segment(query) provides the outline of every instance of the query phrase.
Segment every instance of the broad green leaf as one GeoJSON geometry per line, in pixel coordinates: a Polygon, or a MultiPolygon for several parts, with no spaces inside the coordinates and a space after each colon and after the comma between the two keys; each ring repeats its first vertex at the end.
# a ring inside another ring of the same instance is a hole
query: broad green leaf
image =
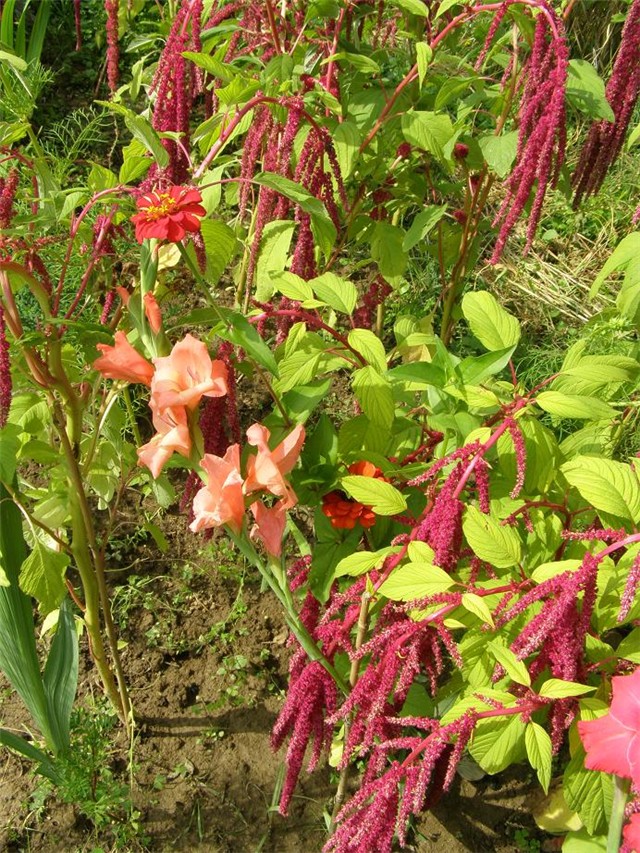
{"type": "Polygon", "coordinates": [[[589,456],[579,456],[561,466],[562,472],[570,484],[576,488],[582,497],[590,503],[598,511],[611,514],[634,523],[640,522],[640,482],[633,469],[630,465],[612,460],[589,456]]]}
{"type": "Polygon", "coordinates": [[[492,719],[480,720],[477,724],[470,745],[469,750],[472,756],[487,773],[495,774],[500,772],[511,764],[516,763],[523,759],[526,753],[525,740],[525,725],[517,714],[503,718],[497,717],[492,719]]]}
{"type": "Polygon", "coordinates": [[[444,148],[454,135],[454,129],[451,120],[447,114],[428,111],[418,111],[412,110],[403,114],[401,120],[402,131],[405,138],[409,143],[429,152],[438,160],[445,161],[444,148]]]}
{"type": "Polygon", "coordinates": [[[69,559],[66,554],[45,548],[40,542],[36,541],[33,549],[22,565],[20,572],[20,587],[25,594],[34,597],[39,603],[41,611],[45,614],[57,608],[66,594],[66,589],[64,578],[69,559]]]}
{"type": "Polygon", "coordinates": [[[333,131],[332,136],[338,162],[343,180],[345,180],[352,172],[359,153],[359,148],[362,138],[357,126],[353,121],[347,119],[336,126],[333,131]]]}
{"type": "Polygon", "coordinates": [[[407,506],[404,496],[391,484],[375,478],[357,475],[349,475],[342,478],[341,483],[343,489],[355,500],[371,507],[376,514],[386,516],[392,516],[404,512],[407,506]]]}
{"type": "Polygon", "coordinates": [[[516,529],[502,525],[491,516],[480,512],[476,507],[469,505],[466,509],[463,524],[464,534],[470,546],[476,555],[497,568],[508,568],[518,565],[522,559],[522,545],[516,529]]]}
{"type": "Polygon", "coordinates": [[[605,83],[591,63],[582,59],[571,59],[569,63],[566,90],[566,98],[574,107],[583,112],[593,119],[603,119],[609,122],[615,122],[615,115],[605,95],[605,83]]]}
{"type": "Polygon", "coordinates": [[[336,311],[349,315],[353,313],[358,297],[357,289],[353,283],[330,272],[328,272],[309,281],[309,282],[318,299],[324,302],[336,311]]]}
{"type": "Polygon", "coordinates": [[[153,156],[159,166],[163,168],[169,164],[169,155],[162,142],[158,134],[152,126],[149,121],[141,116],[130,113],[131,114],[125,115],[125,123],[135,139],[139,140],[153,156]]]}
{"type": "Polygon", "coordinates": [[[493,627],[494,625],[492,614],[484,598],[474,593],[463,593],[461,603],[464,608],[479,618],[483,622],[493,627]]]}
{"type": "Polygon", "coordinates": [[[24,59],[16,55],[0,49],[0,63],[5,63],[15,69],[15,70],[23,72],[27,70],[28,66],[24,59]]]}
{"type": "Polygon", "coordinates": [[[454,579],[442,569],[429,563],[412,563],[403,564],[392,571],[389,577],[379,588],[379,593],[393,601],[413,601],[449,590],[455,583],[454,579]]]}
{"type": "Polygon", "coordinates": [[[525,664],[520,660],[516,656],[504,643],[497,639],[488,642],[487,647],[512,680],[520,684],[527,686],[531,686],[531,679],[525,664]]]}
{"type": "Polygon", "coordinates": [[[613,272],[620,269],[625,269],[631,264],[637,263],[637,260],[640,255],[640,231],[635,231],[623,238],[606,262],[598,275],[594,281],[589,294],[592,299],[595,296],[608,276],[613,272]]]}
{"type": "Polygon", "coordinates": [[[600,399],[595,397],[567,394],[557,391],[544,391],[537,395],[535,399],[538,405],[545,411],[557,417],[587,420],[598,420],[613,419],[617,413],[612,408],[600,399]]]}
{"type": "Polygon", "coordinates": [[[203,219],[200,228],[206,252],[206,272],[207,282],[213,285],[218,282],[233,256],[237,243],[236,238],[231,228],[221,220],[213,219],[203,219]]]}
{"type": "Polygon", "coordinates": [[[429,13],[428,8],[422,0],[390,0],[390,5],[400,8],[414,15],[426,17],[429,13]]]}
{"type": "Polygon", "coordinates": [[[371,239],[371,257],[377,264],[381,275],[393,286],[397,286],[400,282],[401,278],[407,267],[408,257],[403,247],[405,236],[404,230],[386,221],[377,221],[371,239]]]}
{"type": "Polygon", "coordinates": [[[7,483],[12,483],[16,469],[18,460],[17,458],[20,445],[20,437],[22,433],[21,427],[16,424],[9,421],[4,427],[0,428],[0,481],[7,483]]]}
{"type": "Polygon", "coordinates": [[[585,750],[580,745],[566,767],[563,778],[563,789],[568,806],[578,814],[590,835],[594,835],[606,833],[610,816],[613,797],[613,779],[611,775],[588,769],[584,767],[585,750]]]}
{"type": "Polygon", "coordinates": [[[387,370],[386,352],[380,338],[369,329],[358,328],[350,331],[348,335],[348,341],[351,346],[361,354],[369,364],[382,374],[387,370]]]}
{"type": "Polygon", "coordinates": [[[499,691],[491,687],[482,690],[481,694],[477,693],[473,693],[457,700],[452,706],[445,711],[440,720],[441,726],[446,726],[458,719],[465,713],[470,710],[481,712],[500,707],[510,708],[515,704],[515,697],[511,694],[505,691],[499,691]]]}
{"type": "Polygon", "coordinates": [[[407,385],[409,390],[416,390],[432,386],[438,388],[443,388],[445,381],[445,375],[443,370],[430,362],[421,361],[407,363],[391,369],[387,375],[391,380],[401,382],[407,385]]]}
{"type": "Polygon", "coordinates": [[[415,217],[403,240],[402,249],[406,252],[410,251],[414,246],[427,236],[429,232],[433,229],[444,215],[446,211],[446,205],[428,205],[419,213],[415,217]]]}
{"type": "Polygon", "coordinates": [[[541,785],[547,794],[551,778],[552,762],[552,745],[550,735],[537,723],[531,722],[527,724],[525,732],[525,744],[528,758],[531,765],[536,771],[541,785]]]}
{"type": "Polygon", "coordinates": [[[455,5],[460,4],[463,0],[441,0],[436,13],[435,18],[436,19],[442,15],[455,5]]]}
{"type": "Polygon", "coordinates": [[[620,658],[636,663],[640,663],[640,628],[634,628],[628,636],[624,638],[617,648],[615,654],[620,658]]]}
{"type": "Polygon", "coordinates": [[[538,692],[541,697],[553,699],[558,699],[583,695],[596,690],[596,688],[575,682],[555,678],[551,678],[543,683],[538,692]]]}
{"type": "Polygon", "coordinates": [[[465,294],[461,305],[463,314],[468,323],[473,334],[489,351],[502,350],[515,346],[520,338],[520,325],[517,319],[506,311],[498,302],[493,295],[486,291],[478,291],[465,294]]]}
{"type": "Polygon", "coordinates": [[[313,300],[313,291],[309,282],[290,272],[286,271],[271,275],[271,279],[277,289],[285,296],[290,299],[301,302],[305,302],[309,300],[313,300]]]}
{"type": "Polygon", "coordinates": [[[430,46],[427,42],[417,42],[415,46],[416,52],[416,57],[418,69],[418,77],[420,89],[423,86],[428,68],[433,56],[433,52],[430,46]]]}
{"type": "MultiPolygon", "coordinates": [[[[348,532],[344,538],[337,537],[331,540],[318,539],[313,548],[311,569],[309,576],[309,584],[312,592],[321,602],[325,602],[329,596],[329,592],[334,581],[334,571],[340,561],[354,552],[358,545],[362,535],[362,530],[358,526],[353,530],[348,532]]],[[[316,514],[316,534],[318,531],[318,514],[322,514],[320,509],[316,514]]],[[[323,520],[329,521],[325,516],[323,520]]],[[[341,533],[334,530],[333,533],[341,533]]]]}
{"type": "Polygon", "coordinates": [[[540,565],[532,572],[531,579],[539,584],[551,578],[569,571],[573,572],[578,570],[582,564],[582,561],[577,559],[568,559],[559,561],[547,562],[540,565]]]}
{"type": "Polygon", "coordinates": [[[517,154],[518,132],[513,131],[497,136],[493,134],[480,137],[478,143],[485,161],[491,170],[497,174],[499,178],[504,179],[509,173],[517,154]]]}
{"type": "Polygon", "coordinates": [[[321,64],[326,64],[330,61],[345,62],[357,71],[375,75],[380,73],[380,66],[372,58],[361,53],[353,53],[345,51],[341,51],[324,60],[321,64]]]}
{"type": "MultiPolygon", "coordinates": [[[[223,339],[228,340],[244,349],[249,356],[273,375],[277,377],[279,373],[279,369],[272,352],[256,330],[241,313],[224,308],[218,308],[215,313],[217,317],[222,315],[224,322],[218,324],[215,328],[216,333],[223,339]]],[[[202,309],[206,312],[210,309],[202,309]]]]}
{"type": "Polygon", "coordinates": [[[272,273],[282,273],[285,267],[295,226],[294,222],[282,220],[274,220],[266,225],[263,231],[256,269],[257,297],[262,300],[264,298],[269,299],[273,291],[272,273]]]}
{"type": "Polygon", "coordinates": [[[607,847],[607,835],[592,836],[584,826],[582,829],[568,832],[565,837],[562,847],[562,853],[606,853],[607,847]]]}
{"type": "Polygon", "coordinates": [[[355,371],[353,375],[353,387],[357,400],[370,421],[384,428],[390,428],[394,418],[395,404],[390,383],[386,377],[381,375],[373,366],[366,366],[355,371]]]}
{"type": "Polygon", "coordinates": [[[203,69],[209,74],[217,78],[227,85],[229,83],[238,76],[238,69],[221,61],[215,57],[208,54],[189,51],[184,51],[181,55],[203,69]]]}
{"type": "Polygon", "coordinates": [[[374,552],[363,551],[359,551],[344,558],[338,563],[335,569],[335,577],[349,576],[356,577],[361,575],[381,565],[389,554],[397,553],[401,550],[401,546],[390,546],[374,552]]]}
{"type": "Polygon", "coordinates": [[[470,356],[464,359],[457,367],[461,374],[465,384],[479,384],[488,378],[501,372],[508,364],[515,349],[515,346],[504,349],[486,353],[480,356],[474,357],[470,356]]]}

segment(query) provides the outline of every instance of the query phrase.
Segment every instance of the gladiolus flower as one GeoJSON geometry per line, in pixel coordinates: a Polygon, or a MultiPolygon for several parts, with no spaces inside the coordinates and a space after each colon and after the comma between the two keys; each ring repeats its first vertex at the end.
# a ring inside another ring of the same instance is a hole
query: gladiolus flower
{"type": "Polygon", "coordinates": [[[189,334],[174,346],[169,356],[152,359],[156,368],[151,387],[151,403],[159,410],[182,405],[191,411],[196,408],[202,396],[213,397],[224,396],[227,392],[227,368],[221,360],[212,360],[204,343],[189,334]]]}
{"type": "Polygon", "coordinates": [[[256,523],[251,532],[251,537],[257,539],[262,543],[269,554],[275,557],[280,557],[282,550],[282,542],[286,525],[286,511],[283,501],[278,501],[273,507],[268,507],[259,501],[255,501],[250,507],[255,519],[256,523]]]}
{"type": "Polygon", "coordinates": [[[144,307],[144,312],[153,333],[157,334],[161,331],[162,325],[162,317],[159,305],[155,297],[151,292],[146,292],[143,299],[144,307]]]}
{"type": "Polygon", "coordinates": [[[130,218],[136,227],[136,238],[141,244],[145,238],[165,239],[175,243],[181,241],[187,232],[196,232],[200,230],[200,218],[206,215],[206,209],[201,205],[202,199],[201,194],[193,188],[178,186],[173,186],[165,190],[152,192],[139,198],[137,204],[139,212],[130,218]]]}
{"type": "Polygon", "coordinates": [[[138,449],[139,464],[146,465],[150,470],[155,479],[159,476],[164,466],[175,451],[188,459],[192,444],[185,410],[179,406],[175,408],[167,408],[161,411],[153,409],[153,424],[157,432],[150,442],[138,449]]]}
{"type": "Polygon", "coordinates": [[[640,787],[640,667],[630,676],[620,676],[612,678],[613,688],[613,697],[609,713],[595,720],[578,722],[578,728],[586,752],[585,767],[631,779],[635,788],[640,787]]]}
{"type": "Polygon", "coordinates": [[[115,333],[115,345],[98,344],[97,349],[103,354],[93,362],[93,368],[102,373],[106,378],[123,380],[128,382],[139,383],[150,385],[154,374],[154,366],[136,351],[129,342],[124,332],[119,331],[115,333]]]}
{"type": "Polygon", "coordinates": [[[632,853],[640,853],[640,813],[636,813],[631,816],[629,821],[624,828],[623,837],[625,844],[631,849],[632,853]]]}
{"type": "Polygon", "coordinates": [[[204,529],[217,527],[227,524],[236,534],[241,532],[244,514],[243,480],[240,471],[240,459],[239,444],[234,444],[227,449],[224,458],[206,453],[200,464],[207,474],[207,484],[196,495],[193,502],[194,521],[189,527],[194,533],[204,529]]]}
{"type": "Polygon", "coordinates": [[[285,478],[295,465],[305,438],[305,431],[303,425],[297,425],[272,452],[267,444],[271,434],[267,428],[259,424],[255,424],[247,430],[248,443],[258,448],[258,453],[247,460],[247,476],[245,482],[245,494],[262,489],[284,499],[284,509],[292,507],[297,501],[295,494],[285,478]]]}

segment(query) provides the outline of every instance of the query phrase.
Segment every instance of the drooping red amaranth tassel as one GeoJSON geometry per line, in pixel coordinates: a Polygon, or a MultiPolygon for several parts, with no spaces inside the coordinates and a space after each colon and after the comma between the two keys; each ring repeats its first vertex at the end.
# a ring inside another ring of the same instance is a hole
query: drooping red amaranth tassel
{"type": "Polygon", "coordinates": [[[0,428],[4,427],[8,418],[12,395],[12,383],[10,366],[9,345],[6,335],[6,330],[4,316],[4,308],[0,301],[0,428]]]}
{"type": "Polygon", "coordinates": [[[119,0],[105,0],[105,9],[107,17],[106,29],[107,47],[107,78],[109,89],[113,94],[117,89],[118,80],[119,48],[119,0]]]}

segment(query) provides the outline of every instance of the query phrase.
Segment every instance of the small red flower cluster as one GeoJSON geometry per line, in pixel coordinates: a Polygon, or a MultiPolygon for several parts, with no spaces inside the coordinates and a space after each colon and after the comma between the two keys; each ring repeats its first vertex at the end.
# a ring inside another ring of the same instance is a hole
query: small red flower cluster
{"type": "MultiPolygon", "coordinates": [[[[352,530],[358,522],[363,528],[368,529],[375,524],[376,518],[372,508],[348,497],[340,490],[334,490],[323,497],[322,511],[330,520],[333,528],[352,530]]],[[[368,461],[361,461],[348,466],[349,474],[371,477],[378,479],[386,480],[381,470],[368,461]]]]}

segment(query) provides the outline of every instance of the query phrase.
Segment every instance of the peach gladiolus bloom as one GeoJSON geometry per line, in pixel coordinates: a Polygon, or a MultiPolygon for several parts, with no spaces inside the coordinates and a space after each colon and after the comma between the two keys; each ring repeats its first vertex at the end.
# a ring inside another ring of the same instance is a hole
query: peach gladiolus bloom
{"type": "Polygon", "coordinates": [[[153,408],[153,425],[157,431],[155,436],[146,444],[138,449],[139,464],[147,466],[155,479],[159,476],[164,466],[175,451],[188,459],[192,444],[185,410],[180,407],[165,409],[161,412],[153,408]]]}
{"type": "Polygon", "coordinates": [[[251,537],[257,539],[262,543],[269,554],[275,557],[280,557],[282,550],[282,541],[286,525],[286,511],[283,500],[268,508],[260,501],[255,501],[250,507],[255,519],[256,523],[251,532],[251,537]]]}
{"type": "Polygon", "coordinates": [[[247,476],[245,482],[245,494],[260,490],[265,490],[285,500],[284,510],[292,507],[297,501],[295,494],[285,479],[296,463],[305,439],[305,431],[303,425],[297,425],[272,452],[267,444],[271,434],[267,428],[259,424],[254,424],[247,431],[248,443],[258,448],[258,453],[247,460],[247,476]]]}
{"type": "Polygon", "coordinates": [[[205,344],[187,333],[183,340],[175,344],[169,356],[152,359],[155,365],[155,373],[151,386],[151,394],[152,404],[160,410],[177,406],[183,406],[192,411],[196,408],[202,396],[217,397],[224,396],[227,392],[227,368],[221,360],[212,361],[205,344]]]}
{"type": "Polygon", "coordinates": [[[102,373],[106,378],[122,380],[135,383],[150,385],[154,372],[154,366],[141,355],[137,351],[129,342],[124,332],[119,331],[115,333],[115,345],[98,344],[97,349],[103,354],[93,362],[93,368],[102,373]]]}
{"type": "Polygon", "coordinates": [[[585,767],[631,779],[635,788],[640,787],[640,666],[631,676],[617,676],[612,678],[613,696],[609,712],[594,720],[578,722],[578,730],[586,752],[585,767]]]}
{"type": "Polygon", "coordinates": [[[208,475],[206,486],[198,491],[193,502],[194,520],[189,528],[195,533],[203,529],[217,527],[227,524],[236,534],[241,532],[244,514],[243,480],[240,471],[240,453],[238,444],[234,444],[227,449],[224,457],[219,457],[212,454],[206,454],[201,461],[201,465],[208,475]]]}

